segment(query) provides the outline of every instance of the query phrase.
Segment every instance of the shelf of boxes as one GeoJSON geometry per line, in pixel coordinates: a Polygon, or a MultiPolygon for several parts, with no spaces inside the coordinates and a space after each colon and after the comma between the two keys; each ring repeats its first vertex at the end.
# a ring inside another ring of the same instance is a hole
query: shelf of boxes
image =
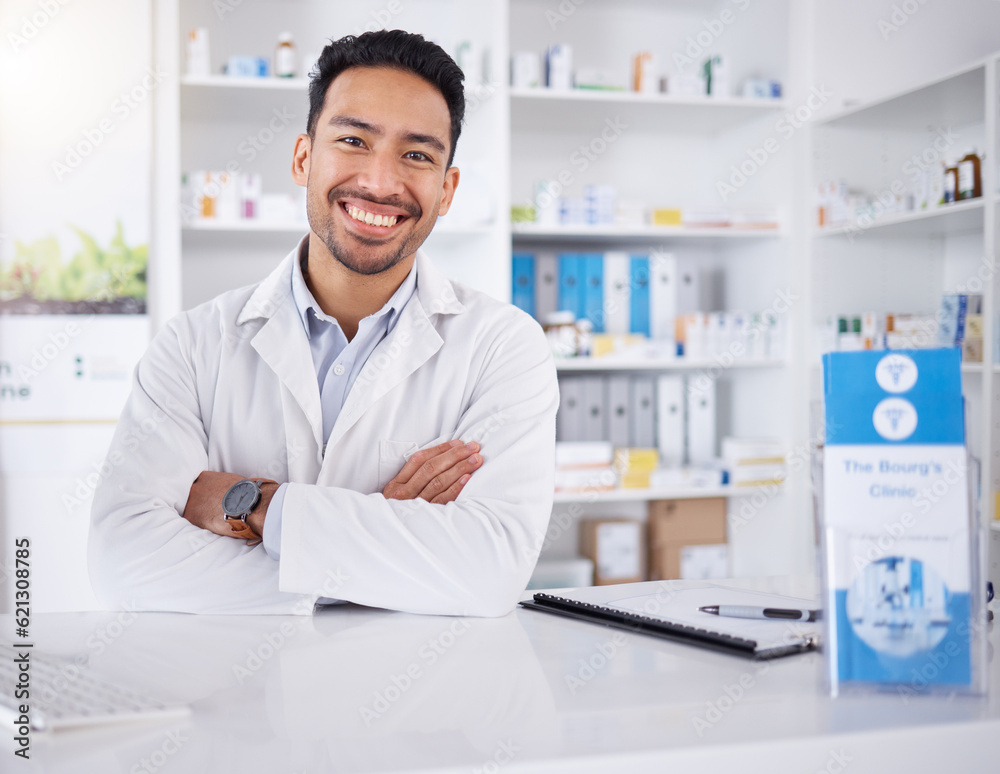
{"type": "Polygon", "coordinates": [[[960,201],[925,210],[888,214],[864,224],[856,223],[837,225],[818,228],[816,234],[821,237],[840,236],[850,236],[859,237],[867,232],[877,233],[886,236],[940,236],[980,231],[983,226],[984,197],[960,201]]]}
{"type": "Polygon", "coordinates": [[[985,513],[991,513],[1000,475],[997,463],[997,397],[999,366],[994,363],[997,277],[990,265],[997,246],[997,171],[995,154],[998,132],[1000,94],[995,93],[1000,60],[994,55],[922,84],[841,111],[816,122],[812,129],[816,180],[840,180],[869,193],[873,202],[890,190],[899,196],[892,211],[870,220],[814,228],[810,303],[812,324],[820,325],[825,316],[840,313],[835,307],[851,290],[855,309],[860,302],[873,312],[925,313],[936,298],[955,293],[982,294],[984,353],[987,363],[962,362],[963,383],[970,407],[968,447],[982,462],[982,489],[990,498],[982,504],[985,513]],[[909,193],[919,200],[931,180],[921,185],[916,173],[936,170],[941,162],[954,163],[972,148],[981,157],[982,195],[920,210],[901,211],[909,193]]]}
{"type": "Polygon", "coordinates": [[[629,127],[653,122],[662,131],[716,134],[736,124],[774,113],[788,106],[784,99],[756,99],[737,97],[686,96],[663,94],[640,94],[635,92],[585,89],[559,90],[543,88],[510,88],[512,129],[550,129],[564,126],[569,122],[603,124],[606,120],[614,122],[617,116],[609,116],[608,111],[617,107],[628,110],[629,127]]]}
{"type": "Polygon", "coordinates": [[[696,240],[715,239],[767,239],[787,236],[787,231],[781,227],[706,227],[702,228],[679,226],[640,225],[628,226],[594,224],[590,225],[565,225],[549,226],[537,223],[521,222],[512,224],[512,236],[514,240],[542,240],[549,241],[582,240],[619,240],[630,239],[659,241],[667,239],[692,239],[696,240]]]}
{"type": "Polygon", "coordinates": [[[749,496],[760,490],[758,487],[738,487],[727,485],[716,487],[693,487],[681,488],[677,487],[600,490],[590,490],[582,492],[555,492],[554,503],[600,503],[623,502],[643,502],[653,500],[666,500],[749,496]]]}
{"type": "Polygon", "coordinates": [[[756,369],[781,368],[787,366],[787,361],[783,359],[734,359],[732,363],[724,365],[717,360],[654,359],[644,358],[619,358],[612,355],[599,358],[580,357],[576,358],[556,358],[556,367],[558,372],[653,371],[708,371],[723,368],[756,369]]]}

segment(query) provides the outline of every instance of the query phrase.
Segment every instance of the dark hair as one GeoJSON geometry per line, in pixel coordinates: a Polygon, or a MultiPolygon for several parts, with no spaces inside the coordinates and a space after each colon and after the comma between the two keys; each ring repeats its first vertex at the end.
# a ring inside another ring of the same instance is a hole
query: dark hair
{"type": "Polygon", "coordinates": [[[413,73],[437,88],[444,98],[450,112],[451,144],[448,166],[452,164],[465,110],[463,73],[454,60],[438,45],[424,39],[422,35],[410,33],[400,30],[378,30],[366,32],[358,36],[349,35],[328,44],[323,50],[310,76],[309,94],[310,104],[307,126],[309,136],[314,138],[316,125],[325,103],[326,94],[330,85],[339,74],[352,67],[386,67],[413,73]]]}

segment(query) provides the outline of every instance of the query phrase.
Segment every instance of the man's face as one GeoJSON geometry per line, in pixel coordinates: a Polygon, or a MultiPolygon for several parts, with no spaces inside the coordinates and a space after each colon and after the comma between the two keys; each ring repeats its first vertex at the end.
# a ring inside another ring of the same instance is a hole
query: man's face
{"type": "Polygon", "coordinates": [[[371,275],[386,271],[413,254],[426,239],[438,217],[448,211],[459,176],[457,168],[446,168],[450,143],[450,115],[444,98],[435,87],[412,73],[386,68],[350,68],[337,76],[328,88],[323,111],[319,116],[312,141],[306,134],[298,137],[293,164],[293,177],[298,184],[307,186],[307,211],[310,227],[339,262],[356,273],[371,275]]]}

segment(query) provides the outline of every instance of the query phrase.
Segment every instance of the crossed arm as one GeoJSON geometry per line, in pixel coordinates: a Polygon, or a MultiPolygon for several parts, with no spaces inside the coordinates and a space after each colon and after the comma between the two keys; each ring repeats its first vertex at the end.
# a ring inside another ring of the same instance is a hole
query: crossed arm
{"type": "MultiPolygon", "coordinates": [[[[396,476],[385,487],[382,494],[388,499],[407,500],[420,498],[432,503],[445,504],[455,500],[472,475],[484,462],[477,443],[453,440],[414,453],[396,476]]],[[[231,473],[204,470],[192,484],[183,514],[184,518],[193,524],[221,536],[238,537],[224,517],[222,506],[223,497],[232,484],[249,477],[231,473]]],[[[261,487],[261,500],[247,518],[247,523],[258,535],[262,535],[267,509],[279,483],[265,479],[261,487]]]]}

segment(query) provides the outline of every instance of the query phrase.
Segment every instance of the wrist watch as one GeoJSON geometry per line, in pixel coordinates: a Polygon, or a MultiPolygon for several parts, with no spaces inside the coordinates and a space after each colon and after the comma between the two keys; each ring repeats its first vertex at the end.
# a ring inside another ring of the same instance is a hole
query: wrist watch
{"type": "Polygon", "coordinates": [[[222,505],[225,518],[233,531],[234,536],[247,539],[249,543],[255,544],[262,539],[247,522],[247,518],[261,500],[261,486],[265,480],[254,480],[246,479],[237,482],[230,487],[222,498],[222,505]]]}

